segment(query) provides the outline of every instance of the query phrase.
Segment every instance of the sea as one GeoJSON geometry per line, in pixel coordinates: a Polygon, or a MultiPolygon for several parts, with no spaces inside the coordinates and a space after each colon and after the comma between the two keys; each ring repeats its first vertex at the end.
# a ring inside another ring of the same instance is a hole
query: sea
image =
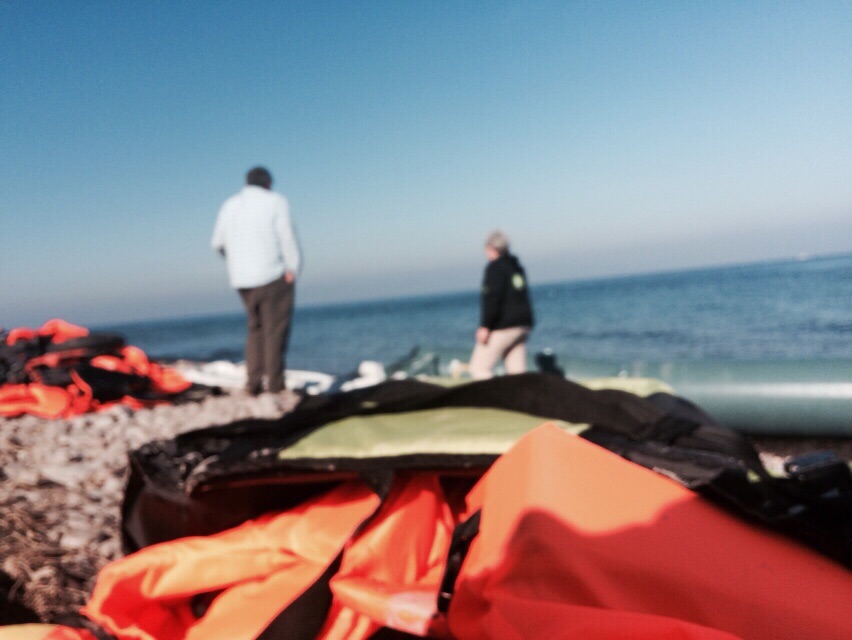
{"type": "MultiPolygon", "coordinates": [[[[535,284],[535,273],[529,273],[536,324],[528,346],[531,367],[537,353],[550,349],[560,364],[576,362],[599,363],[609,370],[636,369],[637,363],[722,361],[779,362],[791,361],[852,360],[852,254],[846,254],[669,272],[535,284]]],[[[479,313],[478,289],[462,292],[299,307],[295,310],[287,367],[345,375],[355,371],[361,361],[372,360],[387,364],[402,360],[414,350],[433,354],[444,368],[453,359],[468,360],[479,313]]],[[[96,329],[118,332],[152,357],[163,360],[242,361],[246,319],[241,312],[201,317],[189,317],[101,326],[96,329]]]]}

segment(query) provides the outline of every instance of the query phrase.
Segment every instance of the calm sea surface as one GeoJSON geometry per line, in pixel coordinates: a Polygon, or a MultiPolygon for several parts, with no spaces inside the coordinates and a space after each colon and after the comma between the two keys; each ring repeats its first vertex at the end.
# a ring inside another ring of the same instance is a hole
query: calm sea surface
{"type": "MultiPolygon", "coordinates": [[[[647,275],[535,285],[531,289],[537,324],[530,341],[530,354],[545,348],[552,348],[562,361],[577,360],[623,365],[639,362],[700,361],[772,361],[852,359],[852,254],[837,256],[647,275]]],[[[296,312],[287,367],[347,374],[366,358],[389,363],[402,357],[415,346],[440,353],[444,364],[452,357],[468,358],[478,320],[478,292],[299,308],[296,312]]],[[[97,329],[122,332],[128,340],[156,358],[241,361],[246,322],[242,313],[218,316],[105,326],[97,329]]]]}

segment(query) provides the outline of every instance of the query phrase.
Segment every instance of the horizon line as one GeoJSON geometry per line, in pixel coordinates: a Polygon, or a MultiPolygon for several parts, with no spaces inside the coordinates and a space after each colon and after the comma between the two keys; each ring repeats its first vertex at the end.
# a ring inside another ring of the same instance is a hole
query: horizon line
{"type": "MultiPolygon", "coordinates": [[[[622,280],[633,278],[661,276],[679,273],[687,273],[752,266],[829,259],[852,256],[852,251],[835,252],[815,254],[805,252],[788,257],[740,262],[719,263],[675,269],[665,269],[595,276],[544,281],[530,285],[531,290],[544,287],[570,283],[574,284],[593,283],[622,280]]],[[[295,309],[304,311],[319,309],[326,309],[364,304],[376,304],[420,300],[451,295],[469,295],[478,293],[478,288],[457,289],[375,298],[358,298],[296,305],[295,309]]],[[[238,316],[243,314],[243,310],[193,314],[135,320],[112,321],[101,323],[92,323],[92,327],[108,327],[120,325],[131,325],[207,319],[228,316],[238,316]]]]}

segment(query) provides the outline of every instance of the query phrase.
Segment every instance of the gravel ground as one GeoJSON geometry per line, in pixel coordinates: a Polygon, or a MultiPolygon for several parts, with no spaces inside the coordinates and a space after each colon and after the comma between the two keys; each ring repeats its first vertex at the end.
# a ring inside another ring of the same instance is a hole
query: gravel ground
{"type": "MultiPolygon", "coordinates": [[[[210,396],[199,402],[134,411],[125,408],[54,421],[27,416],[0,420],[0,582],[0,623],[27,620],[55,623],[75,620],[76,610],[85,603],[99,568],[120,556],[119,510],[127,475],[127,452],[151,440],[171,438],[179,433],[249,417],[276,417],[292,409],[299,399],[293,394],[250,396],[238,391],[221,396],[210,396]]],[[[847,459],[852,459],[852,439],[785,439],[763,437],[754,440],[768,468],[782,469],[784,456],[822,448],[834,449],[847,459]]]]}
{"type": "Polygon", "coordinates": [[[250,417],[273,418],[293,409],[299,398],[294,394],[250,396],[237,392],[221,396],[208,396],[202,401],[135,411],[120,406],[104,413],[84,415],[65,420],[47,420],[29,416],[0,420],[0,602],[0,624],[28,617],[50,623],[71,619],[86,600],[101,567],[120,556],[120,507],[128,471],[126,453],[151,440],[172,438],[179,433],[250,417]]]}

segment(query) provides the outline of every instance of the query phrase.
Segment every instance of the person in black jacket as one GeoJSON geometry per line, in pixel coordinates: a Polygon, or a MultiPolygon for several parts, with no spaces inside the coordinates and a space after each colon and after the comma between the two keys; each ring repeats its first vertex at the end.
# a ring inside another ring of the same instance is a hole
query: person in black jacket
{"type": "Polygon", "coordinates": [[[509,252],[509,240],[503,232],[495,231],[486,238],[485,252],[489,261],[485,271],[482,289],[480,325],[476,332],[476,342],[470,359],[469,372],[474,379],[492,378],[494,365],[502,358],[508,375],[526,372],[526,343],[534,323],[525,271],[516,257],[509,252]]]}

